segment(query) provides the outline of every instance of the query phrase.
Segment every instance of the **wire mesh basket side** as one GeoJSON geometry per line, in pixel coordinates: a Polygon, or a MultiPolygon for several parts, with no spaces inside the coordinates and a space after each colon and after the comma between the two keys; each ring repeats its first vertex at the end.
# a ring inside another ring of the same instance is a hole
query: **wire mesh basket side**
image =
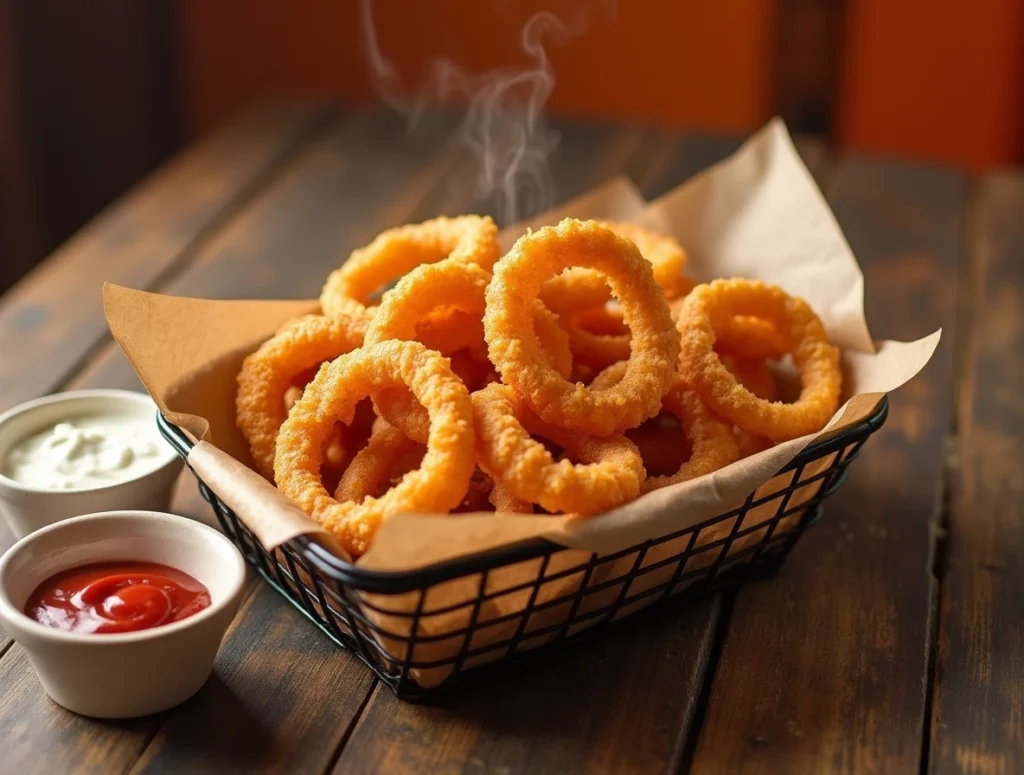
{"type": "Polygon", "coordinates": [[[211,504],[223,529],[259,573],[335,642],[358,655],[400,697],[419,699],[453,683],[475,668],[520,657],[532,651],[595,632],[656,603],[681,594],[697,595],[776,571],[804,531],[821,516],[822,501],[838,488],[867,437],[885,421],[885,403],[870,420],[798,456],[788,467],[749,496],[739,507],[706,521],[603,557],[538,541],[410,573],[376,574],[326,560],[319,546],[300,538],[270,552],[200,479],[200,491],[211,504]]]}

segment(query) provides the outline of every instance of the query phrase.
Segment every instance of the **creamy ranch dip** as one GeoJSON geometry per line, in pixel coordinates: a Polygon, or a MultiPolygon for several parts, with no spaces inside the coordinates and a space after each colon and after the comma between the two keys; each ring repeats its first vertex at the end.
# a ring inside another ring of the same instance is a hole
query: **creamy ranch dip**
{"type": "Polygon", "coordinates": [[[41,489],[64,490],[92,489],[131,480],[157,469],[175,453],[160,437],[152,421],[141,417],[106,415],[91,415],[72,418],[22,440],[12,447],[2,462],[2,471],[5,476],[25,486],[41,489]]]}

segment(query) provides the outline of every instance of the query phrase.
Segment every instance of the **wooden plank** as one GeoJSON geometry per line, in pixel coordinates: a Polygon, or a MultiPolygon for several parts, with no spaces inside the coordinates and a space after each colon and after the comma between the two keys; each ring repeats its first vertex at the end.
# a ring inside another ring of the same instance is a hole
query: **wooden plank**
{"type": "Polygon", "coordinates": [[[27,655],[19,645],[13,645],[0,663],[0,734],[4,740],[3,771],[26,775],[60,773],[68,775],[102,772],[125,772],[146,746],[158,722],[154,717],[121,722],[98,723],[64,710],[46,696],[30,666],[27,655]]]}
{"type": "Polygon", "coordinates": [[[375,679],[357,659],[337,648],[294,609],[284,604],[275,590],[261,583],[219,652],[213,679],[191,700],[174,711],[131,771],[136,775],[214,771],[221,773],[321,773],[329,766],[332,755],[357,716],[375,679]]]}
{"type": "MultiPolygon", "coordinates": [[[[646,150],[652,160],[643,172],[634,173],[634,177],[648,199],[657,198],[703,170],[709,165],[726,158],[740,148],[744,141],[742,137],[730,135],[712,135],[696,133],[680,137],[674,134],[664,134],[659,142],[655,142],[646,150]]],[[[831,151],[826,142],[813,134],[795,137],[794,143],[802,159],[819,185],[823,186],[833,173],[831,151]]]]}
{"type": "MultiPolygon", "coordinates": [[[[717,600],[706,600],[687,610],[674,603],[668,610],[641,617],[598,639],[512,668],[498,678],[485,677],[457,689],[436,708],[411,705],[396,700],[387,688],[379,685],[336,765],[335,772],[446,772],[497,769],[506,772],[661,772],[683,760],[721,606],[717,600]]],[[[662,151],[626,161],[647,196],[663,191],[735,150],[737,142],[662,136],[662,151]]],[[[819,149],[810,163],[824,165],[828,157],[819,149]]],[[[592,169],[598,158],[582,156],[578,163],[592,169]]]]}
{"type": "Polygon", "coordinates": [[[719,660],[693,762],[694,772],[919,772],[926,702],[925,690],[933,581],[929,566],[941,504],[945,441],[952,425],[951,388],[957,256],[963,229],[965,190],[963,177],[950,171],[860,160],[840,162],[830,200],[867,277],[867,315],[876,335],[912,340],[943,325],[946,341],[924,373],[892,396],[888,425],[866,447],[843,488],[828,503],[823,521],[807,533],[777,578],[739,589],[719,660]]]}
{"type": "Polygon", "coordinates": [[[697,133],[689,133],[681,137],[674,133],[663,135],[660,147],[652,151],[656,160],[637,181],[647,198],[652,199],[659,197],[709,166],[729,156],[742,145],[743,139],[738,136],[712,135],[697,133]]]}
{"type": "Polygon", "coordinates": [[[968,272],[960,281],[966,297],[966,318],[970,323],[963,367],[964,380],[958,403],[958,473],[947,530],[931,732],[930,772],[999,775],[1024,771],[1024,630],[1020,608],[1024,595],[1024,501],[1020,473],[1024,450],[1024,371],[1019,356],[1024,348],[1024,325],[1021,317],[1024,270],[1020,257],[1024,254],[1024,180],[1018,172],[991,175],[980,184],[975,203],[968,272]]]}
{"type": "Polygon", "coordinates": [[[679,730],[686,726],[692,714],[711,641],[707,620],[718,604],[705,600],[700,606],[683,610],[674,603],[660,615],[645,615],[585,643],[570,646],[459,688],[435,706],[416,705],[397,700],[389,689],[379,685],[337,763],[334,773],[386,772],[391,773],[497,771],[508,773],[665,772],[677,749],[679,730]]]}
{"type": "Polygon", "coordinates": [[[151,287],[188,260],[190,251],[272,176],[324,121],[331,111],[315,104],[272,105],[249,115],[173,161],[102,214],[6,294],[0,302],[0,410],[55,389],[107,335],[100,302],[100,287],[104,279],[139,288],[151,287]],[[25,353],[33,353],[32,368],[26,368],[25,353]]]}

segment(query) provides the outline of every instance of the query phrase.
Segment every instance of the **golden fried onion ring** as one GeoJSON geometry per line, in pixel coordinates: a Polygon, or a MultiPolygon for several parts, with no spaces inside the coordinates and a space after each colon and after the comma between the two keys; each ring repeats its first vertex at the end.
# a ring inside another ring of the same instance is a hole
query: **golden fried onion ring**
{"type": "Polygon", "coordinates": [[[365,446],[357,452],[343,473],[334,494],[335,499],[339,501],[361,501],[367,496],[372,496],[379,492],[382,486],[389,478],[401,458],[410,453],[419,445],[382,419],[378,417],[375,421],[369,438],[365,446]]]}
{"type": "Polygon", "coordinates": [[[567,219],[555,227],[547,227],[520,238],[505,257],[495,265],[493,279],[487,288],[484,324],[490,358],[506,384],[511,385],[533,411],[550,424],[602,437],[636,426],[659,411],[662,397],[672,384],[679,347],[678,333],[673,326],[662,290],[655,284],[651,266],[631,242],[594,223],[567,219]],[[530,307],[525,301],[536,297],[546,279],[568,266],[581,265],[602,272],[623,308],[624,321],[632,332],[632,348],[622,381],[606,390],[592,390],[580,384],[571,384],[546,362],[532,324],[530,307]]]}
{"type": "Polygon", "coordinates": [[[289,413],[285,398],[299,374],[362,346],[366,317],[354,317],[345,314],[335,318],[311,315],[292,320],[244,360],[237,378],[236,409],[236,424],[249,444],[256,469],[267,478],[273,478],[275,448],[278,432],[289,413]]]}
{"type": "MultiPolygon", "coordinates": [[[[422,265],[410,272],[392,289],[385,294],[366,335],[366,343],[371,344],[391,339],[412,340],[418,335],[416,323],[434,311],[445,308],[479,318],[484,314],[486,287],[491,278],[487,272],[476,265],[449,260],[422,265]]],[[[562,377],[568,377],[572,364],[567,335],[555,315],[534,300],[532,307],[532,328],[535,332],[544,358],[562,377]]],[[[426,440],[426,412],[402,387],[381,392],[375,399],[375,405],[382,417],[413,439],[422,443],[426,440]]]]}
{"type": "Polygon", "coordinates": [[[419,224],[400,226],[381,233],[368,245],[353,252],[342,266],[330,274],[323,288],[320,299],[322,309],[325,315],[339,314],[355,304],[369,306],[374,294],[415,267],[449,258],[478,265],[489,271],[500,255],[496,226],[490,217],[465,215],[452,218],[440,217],[419,224]]]}
{"type": "Polygon", "coordinates": [[[837,409],[841,386],[838,349],[829,343],[822,324],[806,302],[759,281],[730,278],[694,288],[681,306],[678,323],[682,338],[680,369],[683,378],[694,387],[719,417],[728,419],[743,430],[779,442],[820,431],[837,409]],[[761,399],[740,384],[715,351],[716,331],[738,315],[747,315],[770,322],[781,335],[796,367],[801,372],[802,390],[797,402],[786,404],[761,399]]]}
{"type": "Polygon", "coordinates": [[[691,455],[675,474],[663,476],[650,477],[644,481],[641,488],[643,493],[696,478],[717,470],[739,459],[739,453],[731,426],[715,417],[711,411],[696,392],[687,388],[679,379],[664,399],[664,407],[679,419],[683,432],[691,447],[691,455]]]}
{"type": "MultiPolygon", "coordinates": [[[[627,222],[593,221],[598,224],[633,242],[643,257],[651,264],[655,280],[668,300],[685,294],[689,287],[682,274],[686,261],[686,254],[680,245],[672,238],[627,222]]],[[[560,315],[564,315],[599,306],[608,301],[611,293],[605,278],[599,273],[583,267],[573,267],[566,270],[545,282],[539,296],[548,308],[560,315]]]]}
{"type": "Polygon", "coordinates": [[[446,359],[417,342],[389,341],[361,348],[323,366],[291,411],[278,436],[274,470],[280,491],[335,536],[352,555],[364,554],[383,519],[400,511],[447,512],[462,502],[474,469],[473,408],[466,387],[451,371],[446,359]],[[427,410],[430,420],[427,451],[418,470],[407,473],[399,483],[379,498],[367,496],[360,502],[338,502],[324,487],[319,477],[323,444],[335,420],[350,421],[356,405],[363,396],[397,385],[406,385],[427,410]]]}
{"type": "Polygon", "coordinates": [[[538,504],[548,511],[591,515],[613,508],[636,497],[645,474],[639,453],[633,443],[620,434],[597,438],[548,426],[532,415],[508,385],[492,384],[472,395],[476,435],[477,460],[480,466],[511,496],[525,502],[538,504]],[[531,437],[530,430],[549,439],[583,462],[576,465],[568,460],[555,461],[543,444],[531,437]]]}

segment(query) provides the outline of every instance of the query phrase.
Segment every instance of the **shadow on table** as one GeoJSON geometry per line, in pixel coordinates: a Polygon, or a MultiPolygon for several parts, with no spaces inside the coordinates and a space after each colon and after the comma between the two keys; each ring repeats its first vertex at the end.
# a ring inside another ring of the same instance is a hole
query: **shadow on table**
{"type": "Polygon", "coordinates": [[[165,756],[170,752],[162,751],[167,740],[174,740],[173,760],[181,762],[199,762],[215,771],[220,763],[233,772],[253,769],[270,756],[274,736],[264,723],[255,717],[241,700],[215,672],[201,690],[192,698],[175,710],[146,751],[143,760],[165,756]]]}

